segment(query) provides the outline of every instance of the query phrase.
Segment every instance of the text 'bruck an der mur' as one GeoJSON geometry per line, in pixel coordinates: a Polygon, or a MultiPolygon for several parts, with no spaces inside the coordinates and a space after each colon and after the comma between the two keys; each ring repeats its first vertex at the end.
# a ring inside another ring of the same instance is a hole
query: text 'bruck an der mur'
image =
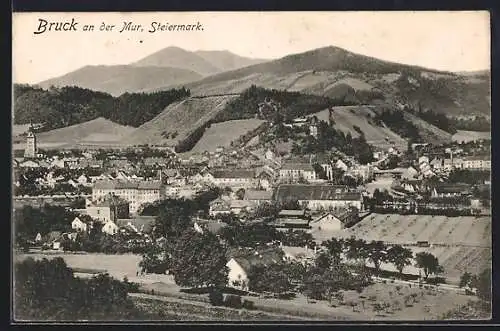
{"type": "Polygon", "coordinates": [[[203,25],[199,22],[195,22],[191,24],[171,24],[165,21],[164,23],[155,21],[146,26],[129,21],[122,22],[119,24],[110,24],[103,22],[97,25],[91,24],[83,24],[77,21],[73,18],[67,21],[47,21],[49,20],[39,18],[36,30],[35,29],[34,34],[42,34],[48,32],[63,32],[78,31],[93,32],[97,31],[106,32],[116,32],[120,33],[127,32],[147,32],[151,33],[160,32],[200,31],[204,31],[203,25]]]}

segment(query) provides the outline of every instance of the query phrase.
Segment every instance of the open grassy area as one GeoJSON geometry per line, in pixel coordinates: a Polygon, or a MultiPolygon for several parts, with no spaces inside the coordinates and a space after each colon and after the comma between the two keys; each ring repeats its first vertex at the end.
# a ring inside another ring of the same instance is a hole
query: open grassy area
{"type": "Polygon", "coordinates": [[[491,139],[491,132],[469,131],[459,130],[452,136],[452,140],[455,142],[469,142],[482,139],[489,140],[491,139]]]}
{"type": "Polygon", "coordinates": [[[205,151],[214,152],[219,147],[230,147],[231,142],[250,131],[255,129],[265,121],[257,119],[246,119],[244,120],[235,120],[219,123],[212,124],[203,135],[192,150],[192,152],[201,152],[205,151]]]}

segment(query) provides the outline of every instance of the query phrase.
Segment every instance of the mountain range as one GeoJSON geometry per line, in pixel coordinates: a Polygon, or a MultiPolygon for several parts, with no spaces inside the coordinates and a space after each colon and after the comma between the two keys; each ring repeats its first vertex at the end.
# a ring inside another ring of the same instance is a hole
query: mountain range
{"type": "Polygon", "coordinates": [[[133,63],[126,65],[113,65],[109,66],[97,65],[89,65],[64,75],[40,82],[38,86],[43,88],[67,86],[77,86],[118,96],[124,93],[141,92],[159,88],[163,86],[178,85],[198,80],[206,76],[247,66],[266,61],[261,59],[253,59],[242,57],[227,51],[200,51],[192,52],[176,47],[167,47],[133,63]]]}

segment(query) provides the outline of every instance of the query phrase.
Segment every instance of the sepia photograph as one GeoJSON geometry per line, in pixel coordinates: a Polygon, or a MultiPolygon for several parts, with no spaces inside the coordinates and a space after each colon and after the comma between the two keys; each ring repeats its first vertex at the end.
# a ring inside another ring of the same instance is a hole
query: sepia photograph
{"type": "Polygon", "coordinates": [[[14,12],[12,16],[12,178],[11,323],[108,322],[218,322],[285,323],[403,321],[415,322],[492,319],[491,108],[491,59],[489,11],[335,11],[269,12],[14,12]]]}

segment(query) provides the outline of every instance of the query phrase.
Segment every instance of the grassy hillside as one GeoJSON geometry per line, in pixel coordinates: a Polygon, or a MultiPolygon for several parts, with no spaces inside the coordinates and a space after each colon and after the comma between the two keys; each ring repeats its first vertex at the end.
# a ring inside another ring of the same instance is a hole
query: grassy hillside
{"type": "Polygon", "coordinates": [[[255,129],[265,121],[257,119],[247,119],[245,120],[236,120],[213,124],[208,128],[192,150],[192,152],[201,152],[205,151],[214,152],[219,147],[229,147],[231,143],[236,140],[242,135],[250,131],[255,129]]]}
{"type": "Polygon", "coordinates": [[[48,143],[65,143],[69,144],[82,143],[120,143],[124,138],[132,133],[135,129],[127,126],[123,126],[101,117],[90,121],[70,126],[41,133],[37,135],[38,140],[41,144],[48,143]]]}
{"type": "Polygon", "coordinates": [[[160,114],[150,121],[142,125],[127,138],[126,141],[133,144],[152,144],[159,145],[163,144],[170,145],[175,145],[184,139],[197,129],[203,126],[209,121],[218,113],[224,109],[225,105],[237,96],[218,96],[220,97],[191,98],[178,102],[173,103],[164,109],[160,114]]]}
{"type": "Polygon", "coordinates": [[[126,92],[131,93],[149,90],[158,86],[178,85],[200,79],[202,76],[196,72],[181,68],[169,67],[147,66],[139,67],[124,65],[119,65],[115,66],[87,66],[59,77],[53,78],[39,83],[38,86],[47,89],[52,85],[57,87],[68,86],[76,86],[97,91],[105,92],[114,96],[118,96],[126,92]]]}
{"type": "Polygon", "coordinates": [[[186,85],[194,95],[208,95],[218,93],[239,93],[252,85],[272,89],[282,89],[326,96],[335,96],[348,86],[356,92],[358,101],[366,103],[376,100],[384,100],[387,105],[394,106],[399,103],[416,104],[420,102],[424,108],[447,114],[462,114],[471,112],[490,116],[490,104],[489,73],[466,76],[384,61],[357,54],[335,47],[326,47],[299,54],[290,55],[280,59],[214,75],[186,85]],[[339,91],[338,85],[345,86],[339,91]]]}
{"type": "Polygon", "coordinates": [[[46,90],[27,85],[14,84],[14,124],[43,123],[45,131],[85,122],[99,117],[103,117],[120,124],[136,127],[152,119],[162,111],[166,106],[175,101],[189,96],[189,91],[185,89],[176,89],[148,94],[141,93],[137,94],[124,94],[119,97],[115,98],[108,94],[77,87],[65,87],[46,90]]]}
{"type": "Polygon", "coordinates": [[[418,117],[413,114],[404,111],[404,116],[406,120],[410,121],[411,123],[417,127],[419,134],[423,141],[435,144],[442,144],[451,142],[452,138],[452,134],[445,131],[425,121],[418,117]]]}
{"type": "MultiPolygon", "coordinates": [[[[406,149],[407,143],[405,139],[392,131],[384,125],[380,126],[374,123],[373,118],[376,114],[373,106],[339,106],[334,108],[333,117],[335,129],[342,131],[346,134],[350,132],[353,138],[359,137],[359,133],[355,127],[359,128],[363,132],[368,143],[376,147],[386,149],[392,146],[396,146],[398,149],[402,150],[406,149]]],[[[319,120],[327,122],[329,121],[329,110],[324,110],[313,114],[310,116],[317,116],[319,120]]]]}

